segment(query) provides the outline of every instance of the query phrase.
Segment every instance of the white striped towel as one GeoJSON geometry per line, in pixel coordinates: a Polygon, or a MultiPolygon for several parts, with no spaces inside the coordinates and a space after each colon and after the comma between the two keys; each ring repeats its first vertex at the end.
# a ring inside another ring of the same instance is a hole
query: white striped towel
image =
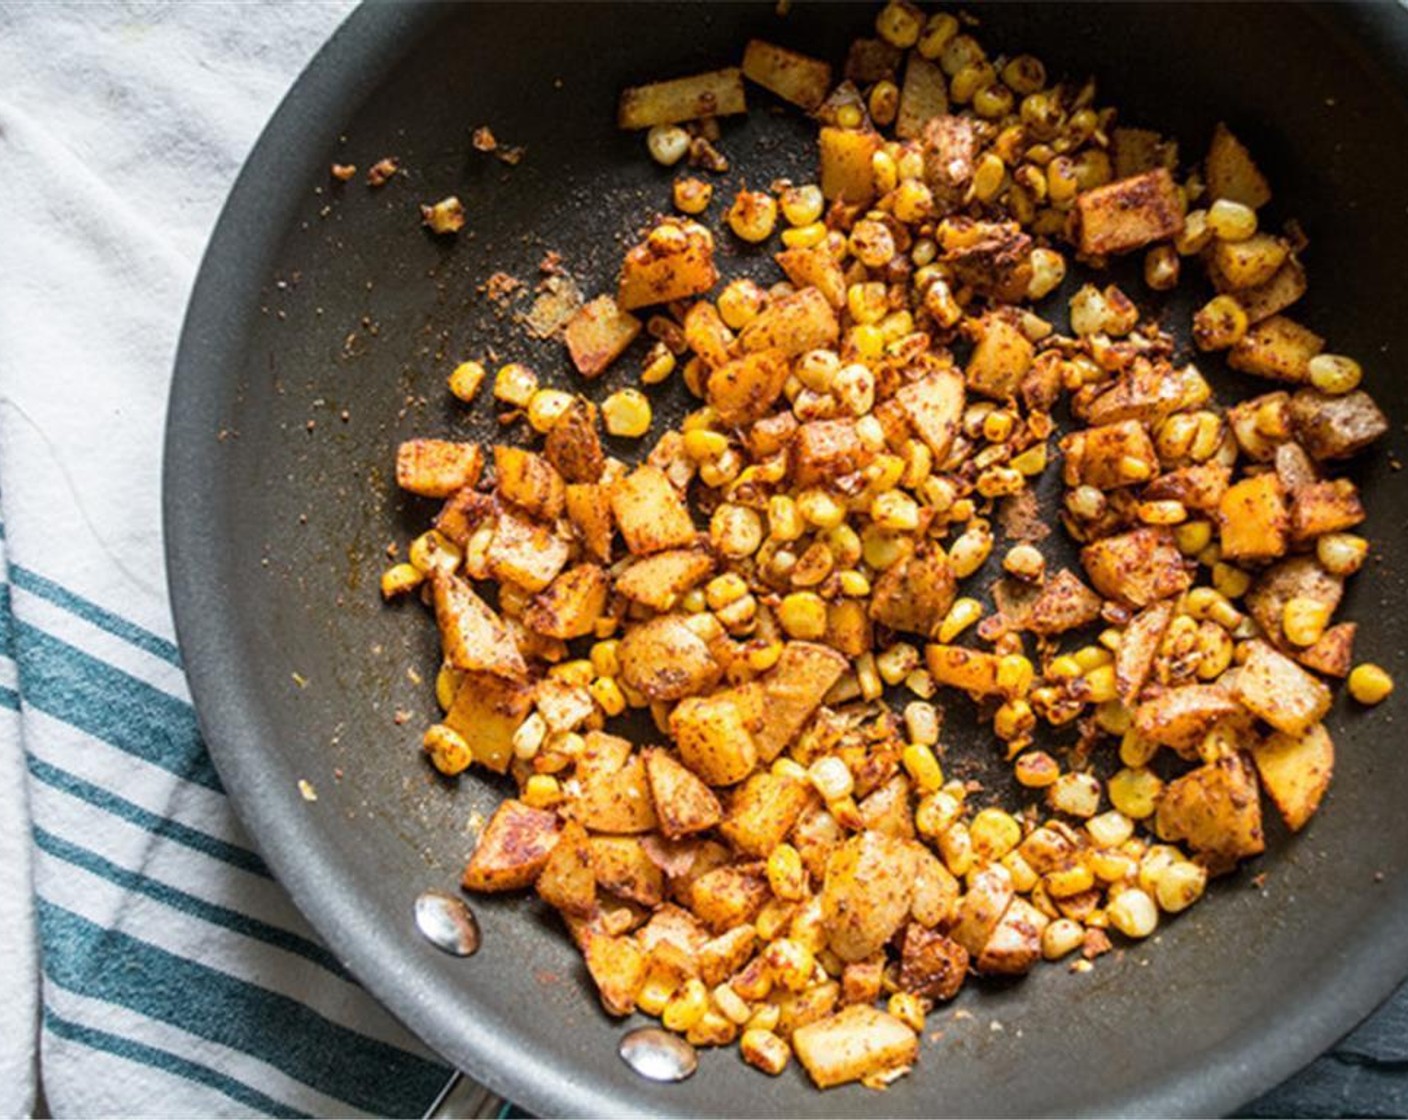
{"type": "Polygon", "coordinates": [[[5,0],[0,12],[0,374],[0,920],[9,935],[0,962],[0,1117],[29,1114],[40,1084],[54,1115],[420,1115],[449,1072],[356,985],[303,921],[241,832],[197,732],[173,638],[164,577],[159,514],[162,431],[175,342],[200,253],[239,165],[282,93],[351,6],[347,0],[319,2],[67,4],[5,0]]]}

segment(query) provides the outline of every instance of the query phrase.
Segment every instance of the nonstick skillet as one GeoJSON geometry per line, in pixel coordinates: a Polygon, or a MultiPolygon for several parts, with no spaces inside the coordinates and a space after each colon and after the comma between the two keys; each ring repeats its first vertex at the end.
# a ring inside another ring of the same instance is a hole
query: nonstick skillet
{"type": "MultiPolygon", "coordinates": [[[[387,544],[419,532],[432,508],[393,491],[394,446],[413,434],[502,439],[488,405],[468,412],[443,391],[453,361],[492,351],[567,383],[560,343],[532,343],[514,317],[533,297],[494,301],[482,287],[496,271],[535,285],[545,253],[555,250],[588,295],[609,288],[623,240],[668,202],[669,172],[650,164],[640,138],[615,132],[612,109],[621,86],[733,63],[752,34],[833,59],[870,26],[874,7],[799,3],[783,18],[768,4],[393,5],[359,8],[299,79],[253,151],[217,226],[194,290],[176,366],[166,441],[165,530],[177,628],[203,731],[240,814],[296,902],[357,977],[450,1062],[540,1114],[1209,1114],[1233,1109],[1308,1061],[1364,1017],[1408,971],[1408,781],[1398,694],[1370,714],[1341,703],[1330,719],[1342,760],[1324,810],[1296,839],[1273,831],[1269,852],[1147,943],[1105,957],[1085,976],[1046,966],[1018,984],[972,985],[953,1008],[933,1014],[918,1068],[881,1097],[855,1087],[818,1095],[795,1067],[774,1081],[743,1068],[734,1050],[706,1053],[694,1079],[666,1087],[639,1080],[615,1055],[622,1026],[605,1017],[558,921],[527,896],[475,900],[484,948],[467,961],[446,956],[414,934],[411,902],[424,888],[451,888],[473,843],[470,819],[489,815],[507,784],[468,775],[455,786],[434,778],[418,752],[419,730],[434,718],[435,629],[414,603],[387,609],[376,592],[387,544]],[[420,231],[417,205],[456,192],[468,205],[469,227],[453,242],[420,231]],[[370,163],[394,154],[407,172],[379,192],[329,179],[330,162],[370,163]],[[471,147],[470,132],[481,124],[526,153],[515,167],[471,147]]],[[[1366,365],[1367,385],[1395,421],[1391,435],[1358,466],[1378,561],[1354,581],[1346,615],[1362,621],[1359,652],[1408,680],[1403,644],[1408,497],[1395,470],[1408,403],[1401,365],[1408,353],[1400,280],[1408,255],[1402,152],[1408,151],[1408,18],[1396,6],[1010,4],[976,9],[990,50],[1036,52],[1056,75],[1095,74],[1124,121],[1169,131],[1196,157],[1220,118],[1250,142],[1277,189],[1276,212],[1305,224],[1312,289],[1297,315],[1366,365]]],[[[716,190],[812,174],[815,128],[756,91],[748,121],[724,124],[734,170],[716,190]]],[[[687,408],[683,388],[655,394],[657,431],[687,408]]],[[[993,748],[974,730],[950,737],[952,754],[984,760],[993,748]]],[[[589,390],[600,396],[634,377],[630,358],[589,390]]],[[[724,268],[760,271],[766,261],[746,252],[724,268]]]]}

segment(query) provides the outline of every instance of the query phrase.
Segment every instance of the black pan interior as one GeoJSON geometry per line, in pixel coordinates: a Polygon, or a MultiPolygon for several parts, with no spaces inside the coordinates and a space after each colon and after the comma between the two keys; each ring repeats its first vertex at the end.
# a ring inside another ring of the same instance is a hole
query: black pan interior
{"type": "MultiPolygon", "coordinates": [[[[473,843],[469,820],[489,813],[507,784],[470,777],[454,785],[434,779],[418,753],[419,732],[436,714],[429,687],[438,659],[434,628],[416,604],[383,608],[375,589],[388,544],[419,532],[433,508],[395,494],[391,469],[397,441],[421,433],[499,439],[487,402],[470,415],[443,391],[446,372],[465,355],[526,360],[559,385],[568,381],[559,343],[531,343],[513,315],[528,308],[544,254],[554,250],[588,295],[609,289],[624,240],[667,204],[670,173],[650,164],[640,140],[613,130],[614,99],[622,85],[732,63],[754,33],[834,59],[874,15],[871,5],[799,4],[783,19],[769,5],[371,5],[356,12],[292,90],[246,167],[216,232],[195,290],[177,365],[167,440],[166,525],[174,606],[194,695],[217,765],[253,835],[311,920],[364,982],[447,1059],[540,1114],[859,1114],[1211,1113],[1232,1109],[1313,1057],[1372,1008],[1408,965],[1408,769],[1400,759],[1397,697],[1370,714],[1342,705],[1331,718],[1343,760],[1324,812],[1300,838],[1273,834],[1272,851],[1150,942],[1106,957],[1086,976],[1046,967],[1018,985],[977,985],[932,1017],[919,1068],[878,1100],[857,1087],[816,1095],[795,1068],[773,1081],[744,1070],[734,1050],[708,1054],[694,1080],[667,1088],[638,1081],[614,1055],[620,1028],[603,1016],[558,922],[528,898],[476,902],[486,947],[471,961],[450,960],[412,935],[410,902],[421,889],[451,885],[473,843]],[[419,231],[417,205],[452,192],[468,205],[469,229],[450,242],[419,231]],[[380,191],[329,180],[330,162],[370,163],[395,154],[407,173],[380,191]],[[470,147],[470,130],[483,124],[527,155],[513,168],[470,147]],[[495,271],[525,280],[527,294],[501,306],[482,289],[495,271]],[[313,782],[318,801],[301,798],[297,779],[313,782]]],[[[1392,7],[1006,5],[978,8],[988,49],[1037,52],[1057,75],[1094,75],[1128,122],[1161,128],[1199,154],[1216,120],[1226,119],[1256,150],[1277,189],[1276,214],[1299,217],[1310,235],[1311,292],[1297,315],[1366,365],[1368,385],[1396,420],[1391,437],[1357,472],[1371,499],[1368,532],[1382,558],[1356,580],[1347,609],[1362,621],[1360,653],[1402,674],[1404,494],[1393,463],[1406,410],[1397,364],[1408,347],[1397,282],[1408,239],[1397,155],[1408,148],[1402,84],[1406,20],[1392,7]]],[[[753,183],[813,177],[814,128],[757,91],[748,121],[725,121],[723,147],[753,183]]],[[[635,352],[589,390],[599,397],[634,378],[635,352]]],[[[658,428],[686,407],[682,391],[654,390],[658,428]]],[[[985,738],[952,734],[953,757],[990,758],[985,738]]],[[[763,270],[761,254],[742,251],[724,271],[763,270]]],[[[735,172],[716,185],[721,200],[741,181],[735,172]]]]}

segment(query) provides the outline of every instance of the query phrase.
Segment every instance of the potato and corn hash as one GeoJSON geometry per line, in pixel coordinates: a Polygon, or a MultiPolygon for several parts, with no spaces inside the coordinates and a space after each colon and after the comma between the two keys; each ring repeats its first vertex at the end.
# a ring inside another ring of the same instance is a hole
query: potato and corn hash
{"type": "Polygon", "coordinates": [[[449,389],[471,402],[483,386],[542,440],[539,450],[417,438],[399,447],[398,484],[445,505],[382,583],[386,596],[415,591],[435,610],[445,657],[435,688],[444,713],[422,745],[445,776],[476,766],[511,775],[518,789],[489,819],[462,877],[468,891],[534,890],[562,914],[610,1014],[645,1013],[698,1046],[737,1043],[746,1062],[777,1075],[795,1055],[818,1086],[887,1083],[914,1063],[927,1013],[975,975],[1009,975],[1148,935],[1201,897],[1208,879],[1263,851],[1262,793],[1293,831],[1315,813],[1332,775],[1335,748],[1323,723],[1338,678],[1362,704],[1381,701],[1393,684],[1382,668],[1353,664],[1354,622],[1335,620],[1345,583],[1367,560],[1357,487],[1333,471],[1385,433],[1387,420],[1359,384],[1361,368],[1287,314],[1307,289],[1299,228],[1266,229],[1271,190],[1247,147],[1220,124],[1204,161],[1181,171],[1175,142],[1119,124],[1090,84],[1052,84],[1034,56],[991,57],[958,19],[898,0],[879,12],[875,38],[854,43],[838,83],[829,63],[754,40],[737,67],[625,91],[619,125],[648,131],[652,158],[717,169],[717,115],[746,112],[746,80],[814,115],[820,126],[817,182],[740,191],[710,229],[711,184],[688,173],[673,184],[675,209],[625,253],[615,290],[586,303],[565,328],[568,357],[583,378],[598,378],[645,331],[644,386],[680,377],[700,405],[633,465],[608,455],[599,434],[643,438],[653,425],[649,396],[629,388],[602,400],[544,386],[526,365],[457,367],[449,389]],[[1064,334],[1038,310],[1075,261],[1095,273],[1114,255],[1138,252],[1148,288],[1165,292],[1199,264],[1212,292],[1190,326],[1196,347],[1273,386],[1225,408],[1195,363],[1115,284],[1080,286],[1064,334]],[[973,698],[1030,798],[1025,806],[981,805],[972,784],[946,773],[941,701],[957,692],[973,698]],[[1012,544],[991,587],[971,586],[998,543],[997,513],[1051,469],[1065,485],[1060,521],[1079,548],[1079,570],[1053,567],[1031,539],[1012,544]],[[779,244],[776,284],[721,277],[716,238],[779,244]],[[659,729],[651,744],[611,734],[611,720],[639,708],[659,729]],[[1040,726],[1079,728],[1076,748],[1051,753],[1036,744],[1040,726]]]}

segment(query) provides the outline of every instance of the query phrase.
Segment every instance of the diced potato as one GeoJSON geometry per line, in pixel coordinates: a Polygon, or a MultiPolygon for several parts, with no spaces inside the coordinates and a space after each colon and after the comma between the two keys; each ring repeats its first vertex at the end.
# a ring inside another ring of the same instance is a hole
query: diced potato
{"type": "Polygon", "coordinates": [[[970,879],[966,893],[961,898],[957,920],[948,934],[973,956],[982,952],[1012,901],[1015,894],[1010,874],[1000,865],[992,865],[977,871],[970,879]]]}
{"type": "Polygon", "coordinates": [[[1190,510],[1209,512],[1217,510],[1230,484],[1231,468],[1217,462],[1209,462],[1165,472],[1145,486],[1142,496],[1145,501],[1173,500],[1179,502],[1190,510]]]}
{"type": "Polygon", "coordinates": [[[1016,222],[958,222],[948,225],[952,233],[945,237],[943,261],[948,265],[956,281],[998,301],[1013,303],[1024,301],[1033,275],[1031,260],[1033,241],[1016,222]]]}
{"type": "Polygon", "coordinates": [[[1060,445],[1064,458],[1064,480],[1067,486],[1087,485],[1106,490],[1147,482],[1159,472],[1159,461],[1154,445],[1143,425],[1132,419],[1073,432],[1062,439],[1060,445]]]}
{"type": "Polygon", "coordinates": [[[776,347],[750,353],[719,366],[710,373],[706,387],[706,396],[724,424],[734,426],[750,424],[766,415],[781,395],[790,372],[786,352],[776,347]]]}
{"type": "Polygon", "coordinates": [[[727,691],[711,696],[689,696],[680,702],[670,716],[670,730],[677,743],[683,764],[711,786],[731,785],[743,780],[755,768],[758,758],[757,746],[747,724],[745,713],[732,692],[727,691]]]}
{"type": "Polygon", "coordinates": [[[811,803],[815,796],[809,785],[789,777],[768,772],[761,772],[752,775],[732,796],[728,812],[720,828],[721,835],[738,850],[749,855],[764,858],[785,839],[806,807],[811,803]]]}
{"type": "Polygon", "coordinates": [[[873,457],[873,452],[861,442],[854,419],[810,421],[801,425],[792,440],[792,478],[798,487],[810,487],[822,483],[832,483],[841,478],[863,470],[873,457]]]}
{"type": "Polygon", "coordinates": [[[927,999],[946,1001],[955,997],[962,986],[968,971],[969,955],[962,945],[938,932],[924,927],[917,922],[911,922],[905,929],[901,950],[900,989],[927,999]]]}
{"type": "Polygon", "coordinates": [[[692,976],[699,974],[697,955],[710,940],[708,932],[688,911],[667,902],[656,908],[649,921],[637,934],[637,940],[643,950],[651,954],[656,963],[668,963],[671,968],[678,967],[681,975],[692,976]]]}
{"type": "Polygon", "coordinates": [[[1186,590],[1192,583],[1192,566],[1178,550],[1171,531],[1164,527],[1145,527],[1102,539],[1082,548],[1082,563],[1095,589],[1102,595],[1134,607],[1142,607],[1186,590]]]}
{"type": "Polygon", "coordinates": [[[915,830],[911,800],[911,784],[906,774],[898,773],[862,798],[858,806],[860,817],[866,829],[904,840],[914,840],[915,830]]]}
{"type": "Polygon", "coordinates": [[[453,702],[443,722],[464,737],[469,744],[475,762],[499,773],[506,773],[513,756],[513,736],[533,706],[534,688],[527,683],[508,680],[490,673],[466,672],[456,692],[453,702]]]}
{"type": "Polygon", "coordinates": [[[930,119],[923,127],[922,142],[925,178],[941,211],[946,212],[962,205],[971,182],[979,149],[978,135],[974,121],[966,117],[945,114],[930,119]]]}
{"type": "Polygon", "coordinates": [[[1321,482],[1315,482],[1300,487],[1292,493],[1291,515],[1291,537],[1297,543],[1305,543],[1325,534],[1343,531],[1361,523],[1366,515],[1356,487],[1351,480],[1343,478],[1321,482]]]}
{"type": "Polygon", "coordinates": [[[1038,635],[1049,636],[1091,624],[1099,618],[1102,604],[1100,598],[1068,569],[1062,569],[1047,581],[1030,606],[1025,621],[1025,627],[1038,635]]]}
{"type": "Polygon", "coordinates": [[[610,583],[603,569],[594,564],[582,564],[565,571],[531,601],[523,614],[524,625],[541,634],[565,641],[592,634],[596,622],[605,612],[610,583]]]}
{"type": "Polygon", "coordinates": [[[1170,600],[1150,604],[1139,612],[1126,627],[1115,657],[1116,689],[1120,699],[1126,706],[1133,706],[1148,681],[1165,634],[1174,614],[1174,605],[1170,600]]]}
{"type": "Polygon", "coordinates": [[[760,864],[746,866],[727,866],[712,870],[694,880],[689,891],[690,908],[698,919],[718,935],[752,921],[771,894],[760,864]]]}
{"type": "Polygon", "coordinates": [[[955,917],[959,893],[959,883],[934,853],[925,844],[913,843],[912,847],[917,861],[914,895],[911,908],[912,923],[928,929],[947,926],[955,917]]]}
{"type": "Polygon", "coordinates": [[[842,971],[840,1001],[842,1005],[859,1004],[872,1005],[881,997],[886,959],[884,952],[863,961],[847,963],[842,971]]]}
{"type": "Polygon", "coordinates": [[[762,312],[745,327],[739,336],[738,343],[743,351],[749,353],[766,350],[779,350],[789,356],[795,356],[814,349],[834,347],[839,337],[840,329],[836,314],[821,291],[815,288],[804,288],[796,292],[771,300],[762,312]]]}
{"type": "Polygon", "coordinates": [[[742,64],[742,75],[808,112],[818,109],[831,87],[831,66],[827,63],[761,40],[753,39],[746,46],[742,64]]]}
{"type": "Polygon", "coordinates": [[[498,444],[494,449],[496,487],[500,497],[520,507],[536,519],[553,520],[562,515],[565,505],[565,487],[563,479],[554,466],[543,456],[520,448],[498,444]]]}
{"type": "Polygon", "coordinates": [[[1318,461],[1348,458],[1360,453],[1388,431],[1388,420],[1369,394],[1360,390],[1337,396],[1326,395],[1313,389],[1302,389],[1294,394],[1290,402],[1290,417],[1299,441],[1307,452],[1318,461]]]}
{"type": "Polygon", "coordinates": [[[685,342],[709,368],[721,365],[729,361],[734,340],[733,332],[723,321],[716,306],[707,300],[701,300],[691,306],[685,315],[683,325],[685,342]]]}
{"type": "Polygon", "coordinates": [[[1177,163],[1177,141],[1166,140],[1160,133],[1152,130],[1123,127],[1117,127],[1110,133],[1110,145],[1115,179],[1123,179],[1162,167],[1173,170],[1177,163]]]}
{"type": "Polygon", "coordinates": [[[1292,557],[1273,565],[1262,573],[1244,597],[1247,610],[1266,636],[1275,643],[1283,644],[1283,622],[1286,604],[1293,598],[1308,599],[1325,607],[1329,615],[1338,608],[1343,592],[1343,579],[1326,571],[1313,555],[1292,557]]]}
{"type": "Polygon", "coordinates": [[[1248,657],[1232,674],[1231,692],[1249,711],[1286,734],[1299,735],[1321,720],[1330,707],[1332,697],[1327,687],[1295,662],[1262,641],[1253,641],[1248,644],[1248,657]]]}
{"type": "Polygon", "coordinates": [[[844,71],[845,78],[856,85],[867,86],[881,80],[893,80],[904,53],[897,47],[881,38],[856,38],[849,46],[844,71]]]}
{"type": "MultiPolygon", "coordinates": [[[[1288,492],[1292,494],[1304,487],[1311,486],[1319,481],[1320,473],[1314,461],[1297,442],[1286,442],[1277,444],[1273,459],[1275,471],[1288,492]]],[[[1289,423],[1289,401],[1286,415],[1289,423]]]]}
{"type": "Polygon", "coordinates": [[[827,605],[826,631],[821,640],[826,645],[851,658],[859,657],[871,650],[874,643],[873,629],[865,601],[858,599],[844,599],[827,605]]]}
{"type": "Polygon", "coordinates": [[[611,508],[629,550],[638,556],[694,544],[696,532],[683,497],[660,468],[646,464],[619,480],[612,490],[611,508]]]}
{"type": "Polygon", "coordinates": [[[467,891],[494,892],[518,889],[532,885],[546,864],[558,840],[559,822],[554,813],[533,808],[514,799],[508,799],[500,804],[485,827],[463,873],[462,884],[467,891]]]}
{"type": "Polygon", "coordinates": [[[847,288],[843,269],[834,256],[823,245],[811,248],[783,250],[775,254],[774,258],[794,287],[800,288],[814,287],[820,291],[830,305],[838,310],[845,306],[847,288]]]}
{"type": "Polygon", "coordinates": [[[494,498],[490,495],[482,493],[471,486],[466,486],[457,491],[446,500],[435,520],[435,527],[442,535],[463,549],[474,531],[493,516],[497,508],[494,498]]]}
{"type": "Polygon", "coordinates": [[[1241,707],[1221,686],[1205,684],[1191,684],[1168,689],[1139,705],[1134,712],[1134,727],[1143,739],[1184,752],[1195,750],[1215,724],[1240,715],[1241,707]]]}
{"type": "Polygon", "coordinates": [[[1166,842],[1186,841],[1192,849],[1215,860],[1214,870],[1221,870],[1240,859],[1261,853],[1265,848],[1258,791],[1251,766],[1241,754],[1230,754],[1195,769],[1168,784],[1161,794],[1156,815],[1155,827],[1158,837],[1166,842]]]}
{"type": "Polygon", "coordinates": [[[1208,392],[1207,383],[1192,365],[1176,372],[1168,364],[1136,358],[1127,370],[1118,377],[1112,386],[1084,405],[1078,396],[1073,403],[1073,412],[1092,426],[1133,419],[1152,425],[1178,409],[1186,407],[1185,400],[1195,390],[1208,392]]]}
{"type": "Polygon", "coordinates": [[[1283,391],[1277,391],[1256,397],[1245,399],[1228,410],[1225,419],[1233,434],[1239,449],[1249,459],[1260,462],[1274,462],[1280,446],[1293,435],[1290,410],[1290,395],[1283,391]]]}
{"type": "Polygon", "coordinates": [[[760,760],[769,764],[793,741],[816,712],[826,695],[849,667],[845,658],[833,649],[813,643],[794,641],[787,643],[777,664],[761,681],[761,701],[756,712],[760,725],[754,735],[760,760]]]}
{"type": "Polygon", "coordinates": [[[863,960],[878,951],[908,918],[913,898],[917,861],[911,844],[880,832],[866,831],[848,839],[830,854],[820,901],[830,949],[844,961],[863,960]]]}
{"type": "Polygon", "coordinates": [[[1240,242],[1217,241],[1212,248],[1208,259],[1211,277],[1219,291],[1244,291],[1269,282],[1289,258],[1289,248],[1285,241],[1271,234],[1260,233],[1240,242]]]}
{"type": "Polygon", "coordinates": [[[1346,622],[1329,627],[1313,645],[1296,653],[1296,659],[1305,666],[1319,673],[1341,679],[1347,677],[1353,665],[1353,647],[1358,625],[1352,622],[1346,622]]]}
{"type": "Polygon", "coordinates": [[[903,140],[919,139],[930,119],[948,114],[947,80],[938,65],[911,51],[908,56],[901,92],[895,128],[896,135],[903,140]]]}
{"type": "Polygon", "coordinates": [[[398,487],[424,497],[446,498],[465,487],[472,487],[478,482],[484,463],[483,451],[479,444],[432,439],[414,439],[403,442],[398,448],[396,469],[398,487]]]}
{"type": "Polygon", "coordinates": [[[1257,324],[1296,303],[1308,288],[1305,269],[1293,254],[1270,278],[1254,287],[1237,292],[1236,299],[1246,312],[1250,324],[1257,324]]]}
{"type": "Polygon", "coordinates": [[[632,937],[613,936],[587,929],[582,934],[581,947],[588,971],[597,987],[602,1004],[608,1013],[617,1016],[629,1015],[635,1008],[635,999],[647,974],[648,958],[632,937]]]}
{"type": "Polygon", "coordinates": [[[1168,169],[1161,167],[1143,174],[1119,180],[1076,195],[1075,209],[1080,251],[1088,256],[1126,252],[1175,235],[1183,231],[1184,223],[1182,196],[1168,169]]]}
{"type": "Polygon", "coordinates": [[[966,395],[963,377],[951,370],[940,370],[926,375],[901,387],[895,395],[915,433],[930,448],[935,464],[941,464],[947,459],[964,412],[966,395]]]}
{"type": "Polygon", "coordinates": [[[973,391],[998,400],[1007,400],[1014,397],[1023,378],[1031,367],[1034,353],[1033,345],[1006,315],[990,314],[981,319],[981,332],[975,344],[966,369],[967,386],[973,391]]]}
{"type": "Polygon", "coordinates": [[[1263,786],[1292,832],[1299,831],[1316,811],[1332,777],[1335,754],[1333,742],[1323,724],[1315,724],[1299,736],[1277,732],[1252,748],[1252,756],[1263,786]]]}
{"type": "Polygon", "coordinates": [[[719,681],[722,671],[705,642],[687,625],[683,616],[673,614],[660,616],[630,630],[622,640],[618,649],[622,681],[651,700],[675,700],[705,692],[719,681]]]}
{"type": "Polygon", "coordinates": [[[485,555],[490,576],[499,581],[515,584],[529,592],[540,592],[555,579],[565,566],[570,555],[569,543],[555,534],[550,526],[531,521],[504,509],[497,520],[493,538],[485,555]]]}
{"type": "Polygon", "coordinates": [[[1019,975],[1027,973],[1041,957],[1041,935],[1049,921],[1048,917],[1024,899],[1018,897],[1012,899],[1003,916],[974,961],[975,970],[986,975],[1019,975]]]}
{"type": "Polygon", "coordinates": [[[572,362],[580,374],[588,378],[595,378],[605,371],[626,349],[639,333],[642,326],[640,320],[621,308],[611,295],[602,295],[582,306],[565,325],[564,337],[572,362]]]}
{"type": "Polygon", "coordinates": [[[645,768],[662,833],[671,840],[714,827],[722,818],[722,808],[712,790],[697,776],[670,753],[657,747],[644,751],[645,768]]]}
{"type": "Polygon", "coordinates": [[[565,506],[567,515],[588,553],[602,563],[610,563],[613,526],[610,488],[602,485],[568,483],[565,492],[565,506]]]}
{"type": "Polygon", "coordinates": [[[875,191],[872,157],[883,145],[879,134],[869,130],[823,126],[820,130],[820,183],[824,196],[829,200],[841,200],[852,205],[864,206],[874,199],[875,191]]]}
{"type": "Polygon", "coordinates": [[[851,1081],[883,1079],[898,1075],[912,1066],[918,1055],[918,1038],[914,1031],[902,1021],[871,1006],[852,1004],[834,1015],[799,1028],[792,1035],[792,1044],[799,1060],[818,1088],[824,1089],[851,1081]]]}
{"type": "Polygon", "coordinates": [[[589,846],[592,867],[598,886],[614,895],[648,907],[659,905],[664,899],[664,876],[660,869],[647,855],[639,839],[629,836],[598,836],[590,837],[589,846]]]}
{"type": "Polygon", "coordinates": [[[741,925],[707,941],[699,950],[697,954],[701,978],[711,987],[722,982],[744,965],[752,955],[757,939],[756,930],[750,925],[741,925]]]}
{"type": "Polygon", "coordinates": [[[1257,209],[1270,200],[1271,192],[1268,183],[1246,148],[1223,123],[1219,123],[1214,132],[1205,167],[1208,192],[1210,199],[1227,199],[1257,209]]]}
{"type": "Polygon", "coordinates": [[[740,68],[730,67],[686,77],[623,89],[618,108],[618,127],[624,130],[635,130],[699,119],[747,112],[745,92],[740,68]]]}
{"type": "Polygon", "coordinates": [[[1304,383],[1309,380],[1308,362],[1323,350],[1323,338],[1283,315],[1273,315],[1252,327],[1228,352],[1228,364],[1236,370],[1280,381],[1304,383]]]}
{"type": "Polygon", "coordinates": [[[586,734],[585,747],[576,767],[574,791],[565,805],[564,813],[591,831],[633,835],[653,831],[658,824],[642,758],[634,753],[628,740],[592,730],[586,734]]]}
{"type": "Polygon", "coordinates": [[[888,567],[875,581],[869,610],[871,618],[893,630],[919,634],[926,638],[934,634],[952,606],[957,593],[957,582],[947,555],[937,544],[925,542],[910,555],[888,567]]]}
{"type": "Polygon", "coordinates": [[[562,827],[558,841],[537,880],[536,887],[539,896],[559,911],[581,918],[591,917],[597,907],[596,878],[593,868],[588,833],[577,821],[568,821],[562,827]]]}
{"type": "Polygon", "coordinates": [[[812,986],[800,992],[774,990],[768,1000],[779,1007],[780,1015],[776,1032],[781,1038],[790,1039],[804,1027],[824,1019],[835,1011],[840,997],[840,985],[834,981],[826,981],[812,986]]]}
{"type": "Polygon", "coordinates": [[[1268,560],[1284,554],[1288,544],[1289,520],[1283,484],[1274,473],[1269,472],[1240,481],[1230,487],[1223,496],[1217,510],[1223,558],[1227,560],[1268,560]]]}
{"type": "Polygon", "coordinates": [[[628,251],[623,261],[617,295],[619,308],[629,311],[645,306],[689,298],[707,292],[719,278],[714,260],[714,242],[711,234],[696,222],[680,222],[668,219],[650,235],[628,251]],[[665,227],[675,231],[671,236],[660,236],[665,227]]]}
{"type": "Polygon", "coordinates": [[[436,572],[433,584],[435,611],[446,659],[458,670],[481,671],[513,680],[520,680],[527,676],[527,667],[502,619],[482,601],[464,579],[444,572],[436,572]]]}
{"type": "Polygon", "coordinates": [[[614,587],[618,594],[663,613],[673,609],[680,597],[712,573],[715,566],[713,557],[707,550],[696,548],[667,550],[636,560],[617,575],[614,587]]]}
{"type": "Polygon", "coordinates": [[[997,673],[999,658],[993,654],[961,647],[934,643],[927,646],[925,652],[926,664],[936,683],[961,689],[976,699],[998,693],[997,673]]]}
{"type": "Polygon", "coordinates": [[[578,396],[553,425],[545,438],[544,455],[568,483],[588,484],[598,482],[605,466],[605,457],[602,450],[598,431],[596,405],[578,396]]]}

